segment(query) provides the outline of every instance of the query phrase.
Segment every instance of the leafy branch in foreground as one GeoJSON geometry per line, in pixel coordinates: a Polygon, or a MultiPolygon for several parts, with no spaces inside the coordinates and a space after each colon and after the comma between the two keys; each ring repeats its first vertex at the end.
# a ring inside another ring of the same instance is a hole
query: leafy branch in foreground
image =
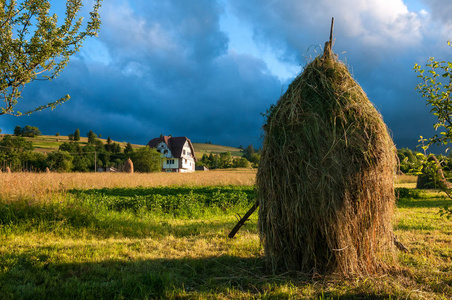
{"type": "MultiPolygon", "coordinates": [[[[427,73],[420,65],[415,64],[414,68],[415,72],[420,73],[417,77],[422,79],[423,82],[417,85],[416,89],[422,94],[422,97],[426,98],[427,105],[431,107],[430,112],[437,117],[437,121],[434,125],[434,129],[437,130],[442,127],[443,129],[440,133],[440,135],[436,134],[431,138],[422,140],[429,142],[425,146],[430,146],[434,144],[441,145],[448,145],[452,140],[452,101],[451,97],[452,85],[452,62],[438,61],[431,57],[426,65],[428,69],[427,73]]],[[[451,46],[450,40],[447,45],[451,46]]]]}
{"type": "Polygon", "coordinates": [[[26,84],[36,80],[51,80],[57,77],[68,63],[70,57],[79,50],[85,38],[89,36],[96,36],[101,25],[99,11],[102,0],[95,0],[86,28],[82,28],[83,18],[78,16],[83,5],[82,0],[67,0],[64,20],[59,27],[57,14],[50,15],[50,0],[26,0],[17,2],[16,0],[0,1],[0,96],[5,104],[0,109],[0,115],[7,114],[17,116],[28,114],[48,108],[52,109],[69,99],[69,95],[44,105],[29,110],[23,113],[16,111],[15,107],[22,96],[22,92],[26,84]]]}
{"type": "MultiPolygon", "coordinates": [[[[452,100],[451,96],[452,86],[452,62],[444,61],[438,61],[431,57],[426,64],[427,70],[422,69],[420,65],[415,64],[414,69],[416,73],[419,73],[417,77],[422,79],[423,82],[418,84],[416,88],[426,100],[426,104],[431,108],[430,113],[437,117],[437,121],[433,126],[436,131],[440,129],[439,133],[430,138],[423,138],[421,135],[422,148],[426,151],[430,145],[449,145],[452,141],[452,100]]],[[[441,183],[439,186],[446,194],[452,200],[452,189],[441,175],[443,173],[438,171],[442,168],[435,158],[433,162],[426,159],[423,164],[422,173],[428,175],[437,182],[441,183]]],[[[448,218],[452,216],[452,208],[446,206],[439,211],[442,216],[446,215],[448,218]]],[[[452,46],[451,40],[447,45],[452,46]]],[[[449,146],[446,150],[447,152],[450,148],[449,146]]]]}

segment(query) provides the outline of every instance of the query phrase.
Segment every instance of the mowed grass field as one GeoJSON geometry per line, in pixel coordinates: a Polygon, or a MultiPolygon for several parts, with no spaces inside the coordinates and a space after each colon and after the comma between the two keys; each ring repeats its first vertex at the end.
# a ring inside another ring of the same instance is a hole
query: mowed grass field
{"type": "Polygon", "coordinates": [[[241,149],[234,147],[224,146],[211,144],[201,143],[193,143],[193,145],[197,159],[201,159],[204,154],[210,155],[209,154],[211,153],[219,155],[220,153],[229,152],[230,152],[233,157],[239,157],[243,156],[243,153],[241,149]]]}
{"type": "MultiPolygon", "coordinates": [[[[71,142],[67,136],[56,136],[43,135],[30,138],[32,137],[26,137],[25,140],[32,142],[36,152],[47,153],[58,150],[60,145],[66,142],[71,142]]],[[[81,137],[78,142],[82,147],[88,144],[88,137],[81,137]]],[[[123,150],[128,142],[118,142],[121,148],[123,150]]],[[[135,149],[142,147],[142,145],[138,145],[132,144],[132,147],[135,149]]],[[[105,144],[107,143],[107,139],[99,139],[105,144]]],[[[0,139],[1,141],[1,136],[0,139]]]]}
{"type": "Polygon", "coordinates": [[[41,174],[24,173],[0,174],[0,299],[280,299],[450,299],[452,295],[452,221],[438,215],[439,208],[450,202],[438,192],[413,190],[415,177],[399,177],[397,184],[399,197],[394,218],[395,235],[410,251],[398,253],[399,263],[391,273],[378,277],[340,278],[334,275],[322,276],[297,273],[285,274],[272,274],[266,270],[257,229],[256,212],[232,240],[226,236],[237,222],[237,215],[243,215],[254,202],[254,190],[255,170],[197,172],[193,174],[109,174],[105,173],[41,174]]]}

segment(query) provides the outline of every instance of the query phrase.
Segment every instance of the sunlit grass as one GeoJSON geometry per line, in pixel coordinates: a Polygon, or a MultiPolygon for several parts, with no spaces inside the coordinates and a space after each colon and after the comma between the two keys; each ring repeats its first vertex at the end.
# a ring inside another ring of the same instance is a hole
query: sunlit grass
{"type": "Polygon", "coordinates": [[[416,188],[417,176],[413,175],[397,175],[395,178],[395,186],[397,187],[412,188],[416,188]]]}
{"type": "Polygon", "coordinates": [[[249,186],[254,185],[256,171],[248,169],[241,169],[237,171],[213,171],[189,173],[136,173],[132,174],[118,173],[8,173],[0,173],[0,197],[4,199],[14,199],[23,196],[41,199],[49,197],[56,192],[74,189],[111,188],[120,187],[136,187],[140,186],[145,187],[170,186],[200,186],[223,185],[242,185],[249,186]]]}
{"type": "MultiPolygon", "coordinates": [[[[248,208],[246,204],[224,207],[193,207],[196,213],[164,213],[144,207],[136,209],[135,203],[151,191],[145,188],[180,185],[197,192],[203,191],[199,186],[220,186],[219,182],[236,183],[238,192],[242,187],[251,191],[255,175],[251,172],[212,172],[189,174],[68,174],[0,174],[0,214],[0,291],[1,299],[153,299],[157,298],[180,299],[343,299],[450,299],[452,295],[452,221],[438,215],[439,207],[451,202],[436,191],[405,190],[397,203],[394,222],[395,235],[410,251],[406,253],[398,252],[400,270],[380,277],[339,278],[333,275],[323,277],[304,274],[273,274],[266,269],[257,229],[257,213],[253,214],[233,240],[226,237],[228,233],[248,208]],[[109,206],[112,200],[125,205],[109,206]]],[[[185,190],[173,187],[179,194],[185,190]]]]}

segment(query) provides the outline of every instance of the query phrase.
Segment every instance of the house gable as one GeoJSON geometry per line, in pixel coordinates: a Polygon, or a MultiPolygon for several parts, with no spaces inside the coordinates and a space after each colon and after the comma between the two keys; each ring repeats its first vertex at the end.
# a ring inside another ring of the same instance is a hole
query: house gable
{"type": "Polygon", "coordinates": [[[154,148],[159,152],[160,152],[163,159],[162,166],[163,171],[190,172],[195,171],[195,165],[196,159],[194,149],[192,144],[190,140],[186,137],[179,137],[163,136],[161,137],[152,139],[148,144],[149,147],[154,148]]]}
{"type": "Polygon", "coordinates": [[[187,156],[191,156],[196,162],[195,152],[192,144],[190,140],[186,137],[179,137],[163,136],[161,137],[152,139],[148,144],[148,147],[155,148],[165,157],[181,158],[187,156]],[[168,150],[168,153],[165,153],[165,150],[168,150]],[[168,156],[169,153],[171,153],[171,156],[168,156]]]}

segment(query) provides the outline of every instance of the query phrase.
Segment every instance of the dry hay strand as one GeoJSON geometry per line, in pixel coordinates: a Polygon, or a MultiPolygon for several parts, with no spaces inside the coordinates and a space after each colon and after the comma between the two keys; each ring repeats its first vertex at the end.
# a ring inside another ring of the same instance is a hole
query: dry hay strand
{"type": "Polygon", "coordinates": [[[292,270],[320,274],[364,275],[381,273],[395,266],[392,221],[395,200],[393,183],[396,163],[395,147],[381,116],[368,99],[364,91],[352,77],[344,64],[338,61],[327,42],[324,54],[312,61],[290,85],[285,93],[269,111],[264,134],[263,150],[257,177],[258,200],[260,208],[258,226],[268,265],[275,272],[292,270]]]}
{"type": "Polygon", "coordinates": [[[129,173],[134,173],[134,168],[132,160],[129,157],[126,162],[124,164],[124,172],[129,173]]]}

